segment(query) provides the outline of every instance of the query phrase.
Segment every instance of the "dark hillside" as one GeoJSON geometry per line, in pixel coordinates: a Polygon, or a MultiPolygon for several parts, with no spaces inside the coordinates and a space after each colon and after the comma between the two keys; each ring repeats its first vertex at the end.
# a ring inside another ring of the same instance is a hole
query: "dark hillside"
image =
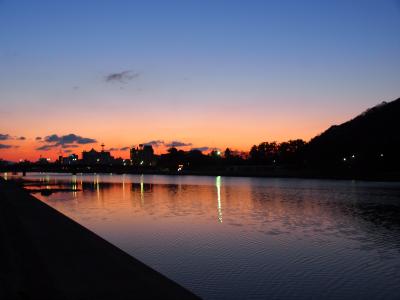
{"type": "Polygon", "coordinates": [[[306,148],[306,155],[307,159],[311,164],[320,163],[335,164],[348,164],[380,167],[391,168],[399,165],[400,145],[400,98],[388,103],[384,102],[368,110],[351,120],[340,125],[333,126],[321,134],[312,139],[308,144],[306,148]]]}

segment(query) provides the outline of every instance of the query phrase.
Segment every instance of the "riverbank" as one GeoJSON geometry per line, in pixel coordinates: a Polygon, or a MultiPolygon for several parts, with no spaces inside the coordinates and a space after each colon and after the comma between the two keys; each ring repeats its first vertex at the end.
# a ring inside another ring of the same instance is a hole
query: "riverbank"
{"type": "Polygon", "coordinates": [[[0,265],[0,299],[7,299],[159,299],[196,299],[195,295],[106,241],[87,229],[32,196],[15,183],[6,181],[0,178],[0,265]]]}

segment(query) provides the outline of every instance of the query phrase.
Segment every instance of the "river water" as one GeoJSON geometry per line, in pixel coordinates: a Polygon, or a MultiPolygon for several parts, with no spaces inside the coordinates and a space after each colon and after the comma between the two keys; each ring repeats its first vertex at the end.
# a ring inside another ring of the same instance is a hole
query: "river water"
{"type": "Polygon", "coordinates": [[[28,174],[26,180],[38,180],[45,184],[71,188],[77,191],[53,193],[49,196],[35,195],[39,199],[73,219],[122,249],[205,299],[275,299],[307,298],[342,299],[395,299],[400,297],[400,183],[295,179],[209,177],[181,176],[92,174],[88,175],[53,174],[28,174]]]}

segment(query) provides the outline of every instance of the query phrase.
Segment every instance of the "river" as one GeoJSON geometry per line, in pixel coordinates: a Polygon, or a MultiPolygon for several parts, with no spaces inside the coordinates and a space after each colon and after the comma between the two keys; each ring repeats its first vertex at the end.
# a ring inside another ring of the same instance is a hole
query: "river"
{"type": "Polygon", "coordinates": [[[301,179],[247,178],[180,176],[95,174],[72,175],[68,174],[28,174],[25,180],[36,180],[53,187],[71,188],[76,191],[54,193],[49,196],[35,194],[39,199],[73,219],[112,243],[205,299],[276,299],[309,298],[342,299],[346,298],[369,299],[394,299],[399,296],[400,278],[400,183],[301,179]]]}

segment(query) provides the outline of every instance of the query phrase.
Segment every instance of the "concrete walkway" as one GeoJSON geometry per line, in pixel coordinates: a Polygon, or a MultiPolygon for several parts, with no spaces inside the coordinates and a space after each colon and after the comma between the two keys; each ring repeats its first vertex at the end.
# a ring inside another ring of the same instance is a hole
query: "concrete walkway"
{"type": "Polygon", "coordinates": [[[197,297],[182,287],[124,252],[93,233],[32,196],[14,183],[0,180],[0,299],[144,299],[196,299],[197,297]]]}

